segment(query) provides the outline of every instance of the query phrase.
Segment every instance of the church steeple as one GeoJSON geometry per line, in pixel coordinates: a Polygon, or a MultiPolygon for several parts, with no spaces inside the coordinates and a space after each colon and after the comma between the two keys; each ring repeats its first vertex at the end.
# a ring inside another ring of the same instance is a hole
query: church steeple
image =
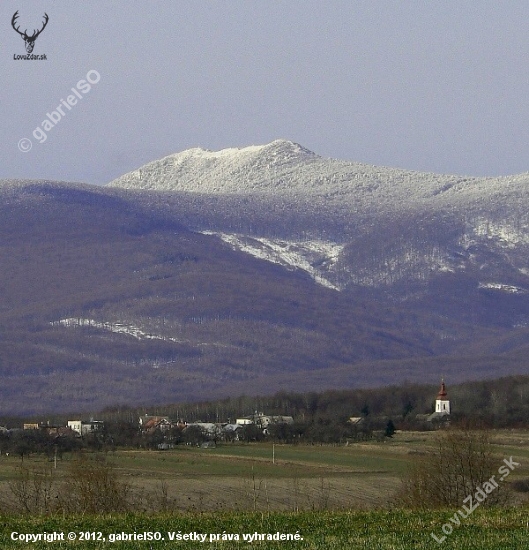
{"type": "Polygon", "coordinates": [[[447,415],[451,414],[450,413],[450,402],[447,394],[445,384],[443,379],[441,383],[440,389],[437,396],[436,401],[435,412],[447,415]]]}

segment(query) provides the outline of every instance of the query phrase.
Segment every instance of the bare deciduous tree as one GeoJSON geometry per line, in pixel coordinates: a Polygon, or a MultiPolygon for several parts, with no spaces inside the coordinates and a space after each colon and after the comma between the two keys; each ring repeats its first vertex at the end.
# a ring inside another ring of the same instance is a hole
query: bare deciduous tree
{"type": "MultiPolygon", "coordinates": [[[[396,497],[398,503],[411,508],[435,508],[461,506],[467,495],[475,493],[476,489],[498,472],[498,468],[501,464],[501,458],[494,455],[488,432],[484,430],[474,430],[462,428],[453,428],[436,434],[434,450],[419,457],[403,482],[402,486],[396,497]]],[[[486,505],[498,504],[507,498],[506,487],[501,486],[487,497],[486,505]]]]}

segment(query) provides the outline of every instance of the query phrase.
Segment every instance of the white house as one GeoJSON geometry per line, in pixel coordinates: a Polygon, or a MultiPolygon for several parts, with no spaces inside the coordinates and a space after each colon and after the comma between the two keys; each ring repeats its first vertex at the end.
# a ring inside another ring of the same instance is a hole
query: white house
{"type": "Polygon", "coordinates": [[[80,420],[74,420],[70,421],[70,419],[67,423],[67,427],[78,434],[81,435],[82,431],[82,421],[80,420]]]}
{"type": "Polygon", "coordinates": [[[236,420],[236,424],[239,425],[246,425],[253,424],[253,420],[252,420],[249,418],[237,418],[236,420]]]}
{"type": "Polygon", "coordinates": [[[103,428],[104,422],[96,420],[83,421],[79,420],[71,420],[67,422],[68,428],[80,435],[85,435],[99,431],[103,428]]]}
{"type": "Polygon", "coordinates": [[[255,412],[254,414],[247,417],[241,418],[236,418],[236,424],[243,425],[254,424],[260,428],[264,429],[271,424],[293,424],[294,420],[292,416],[276,415],[266,415],[261,412],[255,412]]]}

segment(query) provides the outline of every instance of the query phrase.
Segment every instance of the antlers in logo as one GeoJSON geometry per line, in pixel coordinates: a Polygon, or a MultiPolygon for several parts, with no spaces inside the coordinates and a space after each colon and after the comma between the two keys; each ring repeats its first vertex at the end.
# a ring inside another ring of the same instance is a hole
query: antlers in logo
{"type": "Polygon", "coordinates": [[[28,36],[27,29],[23,32],[20,31],[19,28],[15,27],[15,24],[18,17],[18,9],[13,16],[12,21],[12,25],[13,29],[21,35],[25,42],[25,47],[28,54],[32,53],[34,46],[35,42],[37,38],[47,25],[49,18],[45,12],[44,16],[44,24],[40,30],[34,30],[33,35],[28,36]]]}

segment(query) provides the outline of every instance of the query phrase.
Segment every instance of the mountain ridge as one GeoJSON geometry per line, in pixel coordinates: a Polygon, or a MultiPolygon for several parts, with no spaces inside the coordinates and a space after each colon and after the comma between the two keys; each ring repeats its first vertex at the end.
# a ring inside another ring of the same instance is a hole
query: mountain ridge
{"type": "MultiPolygon", "coordinates": [[[[416,172],[323,158],[290,141],[277,140],[267,145],[213,152],[184,152],[153,162],[110,183],[110,188],[125,188],[134,193],[150,193],[151,202],[173,201],[173,206],[194,230],[216,234],[233,248],[291,268],[302,268],[320,283],[339,290],[347,289],[361,291],[382,290],[398,301],[408,301],[425,292],[428,281],[442,279],[450,285],[466,285],[475,298],[487,292],[507,292],[509,287],[519,287],[522,293],[529,289],[529,266],[526,259],[529,252],[529,173],[493,178],[468,177],[416,172]],[[313,254],[322,242],[327,250],[340,250],[339,254],[313,254]],[[472,291],[464,281],[473,277],[472,291]]],[[[513,325],[519,323],[519,311],[513,318],[513,325]]]]}
{"type": "Polygon", "coordinates": [[[217,152],[198,148],[190,149],[153,161],[110,182],[108,186],[121,188],[220,194],[282,193],[289,194],[302,192],[308,194],[322,195],[331,201],[335,198],[342,200],[349,195],[356,194],[356,200],[348,201],[353,205],[374,206],[368,202],[376,202],[383,194],[392,200],[428,200],[442,197],[448,200],[461,193],[465,195],[496,194],[507,191],[512,193],[524,186],[526,194],[529,186],[529,172],[511,176],[491,177],[476,177],[413,171],[322,157],[298,144],[287,140],[277,140],[265,145],[223,149],[217,152]]]}
{"type": "MultiPolygon", "coordinates": [[[[449,321],[438,323],[419,334],[414,318],[403,319],[393,307],[350,296],[343,300],[339,293],[316,284],[302,269],[289,270],[232,249],[215,236],[190,231],[174,216],[151,207],[150,193],[139,200],[120,190],[60,183],[27,182],[8,190],[0,190],[0,378],[0,411],[27,414],[70,410],[89,411],[116,404],[153,403],[228,394],[236,388],[252,388],[257,380],[276,385],[289,378],[293,386],[309,372],[337,368],[332,384],[336,386],[350,365],[367,360],[405,359],[410,356],[432,356],[473,337],[474,328],[449,321]],[[438,329],[461,335],[448,346],[437,334],[438,329]]],[[[367,373],[361,369],[363,379],[357,383],[369,383],[367,373]]],[[[494,330],[486,332],[492,339],[500,334],[494,330]]]]}
{"type": "Polygon", "coordinates": [[[279,140],[267,145],[215,152],[198,149],[168,157],[122,177],[122,185],[96,186],[51,181],[5,180],[0,183],[0,376],[0,408],[22,411],[87,410],[120,403],[140,402],[150,404],[255,391],[256,384],[267,390],[333,387],[355,387],[439,379],[439,369],[457,381],[527,372],[526,345],[529,328],[529,174],[500,178],[471,178],[431,175],[325,159],[292,142],[279,140]],[[141,189],[137,185],[140,170],[145,181],[177,183],[176,188],[141,189]]]}
{"type": "Polygon", "coordinates": [[[142,189],[216,193],[289,193],[300,189],[308,193],[322,194],[345,193],[352,190],[344,187],[344,183],[354,183],[356,190],[364,180],[387,184],[401,179],[417,177],[444,185],[479,179],[410,171],[322,157],[298,144],[287,140],[276,140],[266,145],[224,149],[216,152],[198,148],[189,149],[149,163],[110,182],[108,186],[142,189]]]}

